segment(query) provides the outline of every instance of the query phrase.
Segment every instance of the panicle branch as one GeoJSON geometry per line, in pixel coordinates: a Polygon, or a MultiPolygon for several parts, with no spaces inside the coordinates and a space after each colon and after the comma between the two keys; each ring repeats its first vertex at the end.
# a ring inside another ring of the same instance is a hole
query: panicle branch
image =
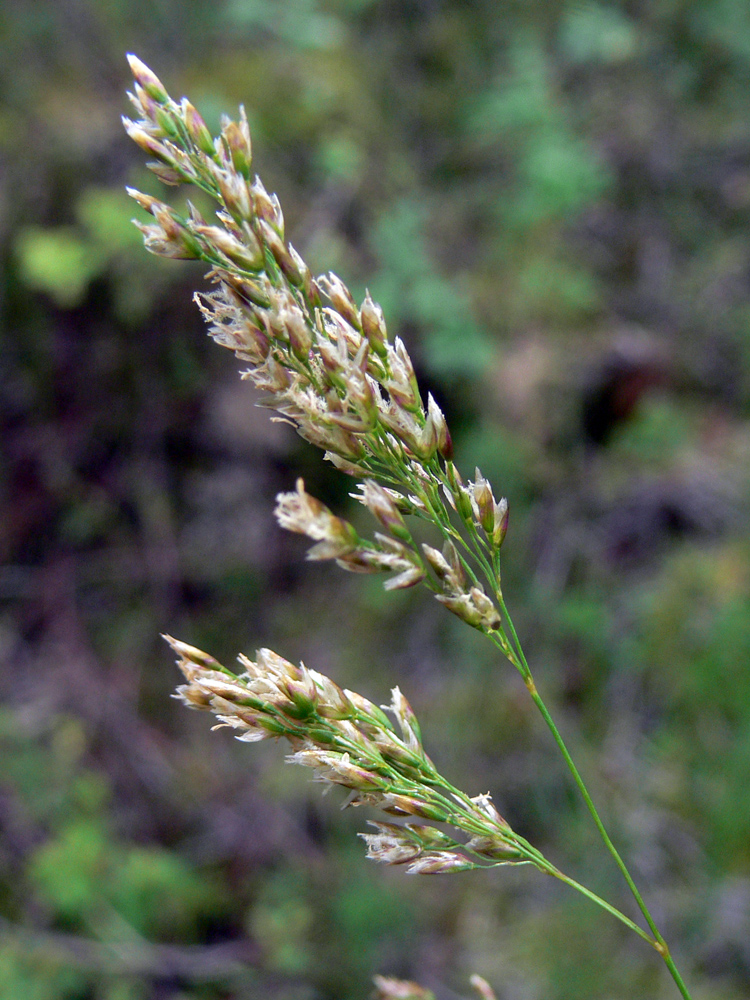
{"type": "Polygon", "coordinates": [[[393,688],[390,705],[384,706],[395,721],[395,726],[383,710],[357,693],[341,688],[325,675],[287,661],[269,649],[258,650],[255,661],[239,656],[243,672],[236,676],[204,652],[165,635],[178,657],[178,665],[186,680],[175,696],[189,707],[213,712],[220,720],[215,728],[230,727],[240,741],[251,742],[284,736],[293,748],[286,761],[311,768],[317,781],[350,789],[346,806],[370,805],[392,815],[442,823],[469,837],[461,841],[437,827],[420,823],[371,822],[377,832],[361,835],[367,844],[368,858],[387,864],[406,864],[409,874],[444,873],[509,863],[531,863],[545,871],[552,869],[542,855],[516,834],[494,806],[488,793],[470,798],[443,779],[424,750],[419,723],[399,688],[393,688]]]}

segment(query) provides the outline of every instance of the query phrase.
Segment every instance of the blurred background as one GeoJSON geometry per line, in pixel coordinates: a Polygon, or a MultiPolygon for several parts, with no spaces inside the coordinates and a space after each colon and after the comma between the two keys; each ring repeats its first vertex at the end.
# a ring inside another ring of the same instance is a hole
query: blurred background
{"type": "Polygon", "coordinates": [[[150,257],[141,247],[124,184],[160,193],[119,124],[129,80],[124,52],[138,52],[177,97],[187,93],[212,126],[244,101],[253,131],[258,172],[282,200],[289,235],[316,273],[334,268],[360,296],[368,286],[449,417],[464,475],[478,465],[512,506],[503,587],[540,685],[698,1000],[738,1000],[750,991],[750,257],[750,7],[741,0],[544,0],[5,0],[0,11],[0,842],[0,997],[4,1000],[338,1000],[368,997],[374,972],[416,979],[447,1000],[467,996],[469,973],[485,975],[502,1000],[667,1000],[677,993],[661,963],[640,940],[566,888],[523,868],[427,879],[364,860],[365,809],[347,812],[284,762],[282,745],[242,745],[169,699],[178,676],[159,632],[168,631],[226,661],[265,644],[382,703],[398,682],[421,718],[428,751],[450,779],[471,794],[491,790],[502,812],[559,865],[634,915],[634,909],[513,669],[420,589],[386,595],[379,581],[304,562],[305,541],[275,527],[272,498],[302,473],[311,491],[354,520],[351,481],[323,464],[320,454],[257,408],[232,356],[209,341],[190,294],[204,284],[200,266],[150,257]]]}

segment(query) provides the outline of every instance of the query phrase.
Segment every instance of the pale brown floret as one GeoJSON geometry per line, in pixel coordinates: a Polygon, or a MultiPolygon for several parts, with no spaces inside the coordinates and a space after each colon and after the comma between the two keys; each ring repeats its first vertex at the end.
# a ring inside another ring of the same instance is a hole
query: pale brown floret
{"type": "MultiPolygon", "coordinates": [[[[318,543],[306,554],[309,560],[335,559],[342,568],[355,572],[391,572],[396,574],[384,583],[385,590],[400,589],[413,586],[424,579],[425,571],[418,553],[411,546],[380,533],[375,533],[375,544],[362,542],[351,525],[336,516],[319,501],[305,492],[303,480],[299,479],[295,493],[278,493],[275,514],[281,526],[289,530],[306,535],[318,543]]],[[[388,503],[388,516],[397,520],[396,529],[404,523],[388,497],[377,493],[378,502],[388,503]]]]}
{"type": "Polygon", "coordinates": [[[360,309],[360,321],[362,330],[371,347],[381,358],[387,356],[387,330],[381,307],[371,299],[368,291],[360,309]]]}
{"type": "Polygon", "coordinates": [[[433,569],[441,582],[445,585],[447,592],[453,594],[460,594],[463,590],[466,580],[465,575],[452,543],[449,541],[445,543],[443,553],[426,544],[421,546],[430,565],[433,569]],[[446,555],[450,557],[450,562],[446,555]]]}
{"type": "Polygon", "coordinates": [[[342,281],[332,271],[327,274],[317,278],[316,282],[330,300],[337,313],[341,316],[355,329],[360,328],[361,324],[360,314],[351,294],[342,281]]]}
{"type": "MultiPolygon", "coordinates": [[[[376,989],[373,1000],[435,1000],[434,995],[430,990],[417,983],[392,977],[376,976],[373,979],[376,989]]],[[[481,1000],[497,1000],[495,993],[485,979],[478,975],[473,974],[469,981],[481,1000]]]]}
{"type": "Polygon", "coordinates": [[[470,978],[470,983],[477,993],[478,993],[480,1000],[497,1000],[496,994],[486,980],[478,974],[473,974],[470,978]]]}
{"type": "Polygon", "coordinates": [[[408,837],[404,828],[394,824],[377,823],[371,821],[370,825],[379,831],[375,834],[358,834],[365,842],[367,846],[367,857],[381,863],[393,865],[401,864],[412,861],[422,853],[423,849],[420,843],[413,838],[408,837]]]}
{"type": "Polygon", "coordinates": [[[149,95],[154,100],[160,104],[165,103],[169,98],[168,92],[157,76],[135,55],[129,52],[127,59],[132,73],[136,81],[149,95]]]}
{"type": "Polygon", "coordinates": [[[422,745],[421,732],[414,712],[398,686],[392,689],[392,700],[388,708],[399,723],[404,741],[412,750],[422,751],[422,745]]]}
{"type": "Polygon", "coordinates": [[[460,854],[448,851],[436,851],[434,852],[426,852],[412,862],[407,869],[408,874],[441,874],[474,868],[475,863],[460,854]]]}
{"type": "Polygon", "coordinates": [[[436,594],[436,599],[452,612],[472,627],[485,631],[495,631],[501,623],[501,618],[495,606],[479,587],[471,587],[468,593],[450,594],[436,594]]]}
{"type": "Polygon", "coordinates": [[[311,767],[317,771],[313,780],[339,784],[357,791],[366,792],[379,791],[387,787],[388,782],[367,768],[352,762],[348,752],[338,753],[315,749],[299,750],[286,758],[288,762],[311,767]]]}
{"type": "Polygon", "coordinates": [[[356,533],[348,523],[337,517],[324,505],[305,491],[303,481],[300,477],[297,481],[295,493],[278,493],[275,514],[281,526],[293,532],[304,534],[320,543],[308,552],[308,559],[330,559],[342,557],[356,550],[358,541],[356,533]]]}
{"type": "Polygon", "coordinates": [[[398,979],[393,977],[375,976],[373,979],[376,989],[374,1000],[434,1000],[434,993],[414,982],[398,979]]]}
{"type": "Polygon", "coordinates": [[[475,522],[481,527],[496,549],[499,549],[504,539],[508,523],[508,501],[504,497],[499,501],[495,500],[490,484],[482,475],[478,467],[475,471],[475,481],[471,483],[466,491],[470,501],[475,522]]]}

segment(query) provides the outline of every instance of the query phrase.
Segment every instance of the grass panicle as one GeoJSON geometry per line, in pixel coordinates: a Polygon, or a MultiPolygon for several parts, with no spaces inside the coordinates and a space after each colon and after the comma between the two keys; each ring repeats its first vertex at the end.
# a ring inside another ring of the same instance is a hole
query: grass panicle
{"type": "MultiPolygon", "coordinates": [[[[368,295],[358,304],[342,280],[332,273],[316,277],[287,238],[280,202],[252,172],[252,143],[244,109],[236,122],[222,117],[220,136],[214,138],[189,100],[173,101],[159,78],[135,56],[128,57],[136,83],[130,96],[137,118],[123,120],[128,134],[151,159],[147,166],[168,186],[195,185],[217,203],[215,218],[207,221],[188,200],[184,212],[131,188],[128,192],[154,221],[138,224],[148,251],[168,258],[201,260],[214,289],[195,294],[210,335],[243,363],[242,376],[262,392],[262,403],[358,483],[355,498],[367,508],[379,528],[367,539],[308,492],[300,478],[294,491],[278,494],[275,513],[280,526],[311,538],[310,560],[333,560],[346,571],[387,574],[386,590],[425,585],[442,605],[488,638],[521,674],[533,702],[552,735],[602,839],[635,899],[649,930],[645,930],[617,908],[559,870],[499,815],[489,794],[467,796],[439,774],[425,752],[417,719],[397,687],[385,712],[357,693],[341,689],[324,675],[290,663],[268,649],[259,650],[255,662],[241,655],[242,673],[235,675],[201,651],[169,637],[186,681],[177,694],[188,707],[210,711],[243,742],[284,737],[292,746],[288,761],[311,768],[317,781],[349,789],[347,804],[372,806],[401,822],[372,822],[375,832],[363,834],[369,858],[419,874],[439,874],[507,864],[530,864],[576,889],[639,935],[660,954],[684,999],[690,994],[641,894],[607,832],[583,780],[536,685],[507,608],[501,585],[500,552],[508,527],[508,505],[477,468],[473,480],[464,480],[453,460],[453,443],[446,419],[432,395],[423,398],[404,341],[389,336],[382,309],[368,295]],[[416,544],[409,527],[412,517],[431,527],[435,544],[416,544]]],[[[377,977],[378,1000],[427,1000],[433,995],[415,983],[377,977]]],[[[489,985],[476,975],[471,983],[482,1000],[495,1000],[489,985]]]]}

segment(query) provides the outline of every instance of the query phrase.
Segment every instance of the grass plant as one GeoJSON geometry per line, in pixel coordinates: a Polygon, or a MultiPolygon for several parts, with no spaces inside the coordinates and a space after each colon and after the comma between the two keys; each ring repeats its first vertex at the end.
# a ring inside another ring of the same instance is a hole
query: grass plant
{"type": "MultiPolygon", "coordinates": [[[[189,100],[174,101],[156,75],[135,56],[128,57],[136,82],[130,97],[138,118],[123,120],[129,136],[151,157],[150,168],[166,185],[195,185],[219,204],[215,219],[206,220],[189,201],[183,214],[152,196],[130,189],[129,193],[153,220],[139,223],[147,250],[164,257],[204,261],[213,290],[195,295],[213,338],[247,365],[241,375],[264,393],[263,405],[323,452],[326,459],[357,482],[356,498],[372,513],[377,529],[367,538],[306,491],[303,480],[277,498],[276,515],[279,525],[313,540],[307,559],[331,560],[352,573],[384,574],[386,591],[424,585],[444,607],[484,636],[517,670],[562,755],[603,842],[640,908],[645,928],[554,865],[498,813],[489,794],[466,794],[441,775],[425,752],[419,723],[397,686],[385,711],[322,674],[261,648],[254,661],[240,655],[237,675],[205,653],[168,636],[186,680],[177,695],[188,707],[210,711],[242,741],[285,738],[293,749],[287,760],[313,769],[316,780],[349,789],[348,805],[373,805],[389,818],[372,824],[375,832],[362,834],[369,858],[420,876],[523,863],[568,884],[629,928],[658,952],[684,999],[691,997],[668,947],[626,865],[614,845],[536,683],[507,608],[501,577],[501,550],[508,527],[508,506],[477,468],[473,479],[464,478],[454,463],[452,439],[444,416],[432,395],[423,399],[406,346],[398,337],[390,340],[382,310],[368,295],[359,306],[336,274],[315,277],[286,237],[281,205],[252,172],[251,136],[243,109],[237,122],[225,117],[216,139],[189,100]],[[409,526],[416,518],[434,531],[434,545],[416,542],[409,526]]],[[[381,998],[425,997],[429,994],[414,984],[379,977],[376,985],[381,998]]],[[[473,987],[487,1000],[493,996],[488,984],[474,976],[473,987]]]]}

